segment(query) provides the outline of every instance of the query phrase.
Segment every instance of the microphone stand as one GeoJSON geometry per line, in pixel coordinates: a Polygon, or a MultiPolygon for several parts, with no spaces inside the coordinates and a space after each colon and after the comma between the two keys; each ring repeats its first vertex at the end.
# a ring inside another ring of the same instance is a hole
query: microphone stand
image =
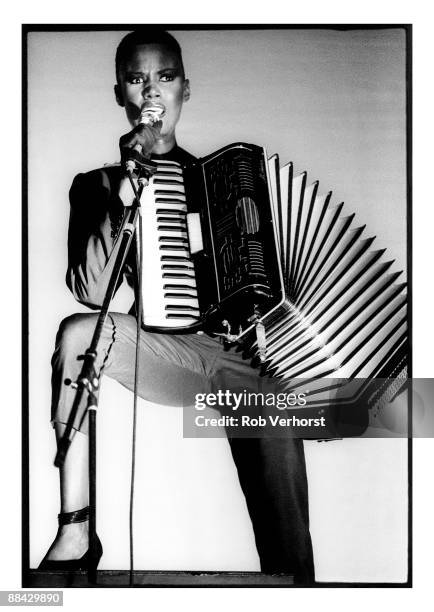
{"type": "MultiPolygon", "coordinates": [[[[97,394],[99,383],[98,374],[95,369],[95,365],[101,333],[106,320],[110,305],[115,293],[121,273],[135,233],[140,209],[140,199],[143,190],[156,170],[156,164],[146,159],[146,163],[137,161],[140,167],[139,178],[139,190],[134,183],[130,164],[127,173],[135,195],[133,203],[126,214],[120,232],[120,246],[91,341],[90,346],[79,359],[83,360],[83,365],[77,381],[64,381],[76,389],[76,393],[65,431],[59,442],[54,464],[57,468],[63,466],[70,445],[75,434],[73,423],[82,402],[84,396],[87,392],[87,402],[85,414],[89,415],[89,553],[88,580],[92,583],[96,583],[96,565],[95,561],[97,553],[96,522],[96,414],[98,402],[97,394]]],[[[137,317],[141,317],[141,313],[137,313],[137,317]]]]}

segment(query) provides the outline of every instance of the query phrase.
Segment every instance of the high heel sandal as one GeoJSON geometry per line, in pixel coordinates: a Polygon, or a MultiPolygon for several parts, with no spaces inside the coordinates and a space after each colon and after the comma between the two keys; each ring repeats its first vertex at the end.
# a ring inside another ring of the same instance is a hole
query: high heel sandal
{"type": "MultiPolygon", "coordinates": [[[[81,558],[68,560],[50,560],[46,558],[50,550],[41,562],[38,569],[48,571],[59,571],[96,570],[103,552],[102,546],[98,536],[96,534],[96,550],[92,559],[89,548],[81,558]]],[[[89,519],[89,506],[79,510],[66,513],[60,513],[58,516],[59,527],[69,524],[84,522],[89,519]]]]}

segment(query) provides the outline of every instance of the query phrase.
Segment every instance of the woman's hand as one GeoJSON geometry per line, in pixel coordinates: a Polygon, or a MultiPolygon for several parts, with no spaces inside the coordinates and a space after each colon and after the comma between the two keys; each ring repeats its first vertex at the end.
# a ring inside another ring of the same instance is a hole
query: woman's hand
{"type": "Polygon", "coordinates": [[[148,159],[149,159],[156,142],[159,137],[162,124],[160,120],[151,125],[140,123],[129,132],[121,137],[119,141],[119,145],[121,154],[121,161],[122,163],[132,158],[140,162],[142,157],[144,163],[148,159]]]}

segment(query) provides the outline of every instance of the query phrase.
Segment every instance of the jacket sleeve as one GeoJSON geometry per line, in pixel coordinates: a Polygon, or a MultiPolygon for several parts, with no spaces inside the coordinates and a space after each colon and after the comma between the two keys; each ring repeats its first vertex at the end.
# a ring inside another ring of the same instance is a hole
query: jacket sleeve
{"type": "MultiPolygon", "coordinates": [[[[94,309],[101,308],[121,241],[116,238],[116,228],[123,217],[123,206],[118,197],[113,197],[111,184],[105,170],[101,169],[76,176],[70,190],[70,216],[68,236],[68,267],[66,281],[75,298],[80,302],[94,309]]],[[[123,282],[121,277],[118,286],[123,282]]]]}

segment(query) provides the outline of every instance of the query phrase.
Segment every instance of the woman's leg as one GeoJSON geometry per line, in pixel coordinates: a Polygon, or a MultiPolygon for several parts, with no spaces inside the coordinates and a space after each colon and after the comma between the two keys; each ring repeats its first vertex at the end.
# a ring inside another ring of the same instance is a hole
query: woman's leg
{"type": "MultiPolygon", "coordinates": [[[[303,440],[290,437],[274,437],[269,428],[265,428],[257,437],[229,437],[229,443],[251,519],[262,571],[271,574],[293,574],[295,583],[308,584],[314,582],[314,563],[311,539],[309,530],[308,489],[303,440]]],[[[280,390],[275,381],[261,377],[237,351],[231,350],[220,354],[214,384],[216,389],[227,389],[238,393],[244,389],[254,393],[274,394],[280,390]]],[[[253,417],[280,414],[265,405],[256,406],[256,398],[252,404],[240,407],[253,417]]],[[[242,428],[237,433],[243,434],[242,428]]],[[[240,415],[240,410],[235,414],[240,415]]]]}
{"type": "Polygon", "coordinates": [[[314,567],[312,545],[309,530],[308,489],[303,444],[303,440],[288,438],[231,438],[229,442],[238,473],[241,486],[245,496],[255,535],[256,543],[263,572],[273,574],[292,574],[296,583],[309,584],[314,581],[314,567]]]}
{"type": "MultiPolygon", "coordinates": [[[[62,321],[57,336],[52,362],[52,419],[55,429],[56,439],[58,443],[65,430],[68,414],[76,393],[71,386],[66,386],[64,382],[67,377],[75,382],[81,370],[82,362],[77,359],[89,346],[98,315],[90,314],[88,315],[74,315],[62,321]]],[[[66,513],[80,510],[88,505],[88,436],[76,430],[62,466],[59,468],[60,490],[60,513],[66,513]]],[[[86,521],[59,526],[57,534],[45,558],[52,561],[78,559],[84,555],[88,548],[88,519],[86,521]]],[[[105,356],[110,345],[103,337],[102,348],[105,356]]]]}
{"type": "MultiPolygon", "coordinates": [[[[88,437],[76,431],[70,446],[63,465],[59,470],[60,484],[61,513],[76,511],[88,505],[88,437]]],[[[84,555],[88,548],[88,521],[60,526],[55,539],[46,556],[46,560],[64,560],[80,558],[84,555]]],[[[62,437],[65,427],[61,424],[56,424],[55,428],[57,442],[62,437]]]]}
{"type": "MultiPolygon", "coordinates": [[[[215,350],[219,343],[205,336],[171,336],[141,332],[141,353],[139,381],[139,395],[147,400],[163,404],[180,406],[196,392],[206,389],[209,374],[208,365],[215,361],[215,350]]],[[[77,380],[83,363],[76,358],[83,354],[89,346],[98,314],[78,314],[67,318],[60,325],[53,357],[52,394],[52,421],[55,425],[57,440],[61,437],[66,425],[75,395],[73,388],[64,384],[65,379],[77,380]]],[[[134,372],[136,321],[132,316],[112,312],[108,317],[101,338],[96,366],[97,374],[105,373],[131,390],[134,385],[134,372]]],[[[60,471],[61,512],[76,511],[88,505],[88,451],[87,422],[84,399],[74,421],[75,432],[64,463],[60,471]]],[[[53,543],[46,556],[47,560],[79,559],[88,549],[88,521],[61,526],[53,543]]]]}

